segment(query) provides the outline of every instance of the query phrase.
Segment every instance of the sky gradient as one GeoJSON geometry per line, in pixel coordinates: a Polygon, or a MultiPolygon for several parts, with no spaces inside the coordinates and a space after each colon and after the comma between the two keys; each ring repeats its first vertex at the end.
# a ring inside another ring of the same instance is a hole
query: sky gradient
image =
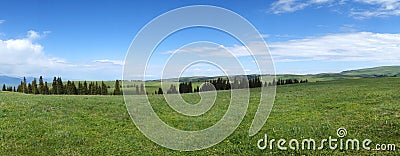
{"type": "MultiPolygon", "coordinates": [[[[245,18],[256,27],[268,45],[278,74],[284,73],[305,74],[328,72],[339,72],[344,70],[387,65],[400,65],[400,0],[292,0],[260,1],[251,2],[243,1],[235,1],[229,2],[216,0],[154,1],[59,1],[39,0],[27,1],[3,1],[0,7],[0,75],[20,77],[25,76],[32,76],[37,77],[41,75],[48,77],[59,76],[72,80],[108,80],[121,79],[123,62],[127,51],[132,41],[141,28],[156,17],[170,10],[189,5],[211,5],[221,7],[235,12],[245,18]]],[[[244,47],[227,35],[217,31],[208,29],[196,28],[178,32],[173,34],[156,48],[149,79],[157,78],[162,67],[162,62],[174,51],[191,42],[210,40],[221,45],[235,54],[240,55],[244,47]]],[[[208,75],[206,76],[222,74],[208,67],[193,67],[185,76],[208,75]]],[[[191,47],[199,51],[204,50],[214,54],[220,51],[203,48],[191,47]]],[[[241,57],[241,62],[251,61],[245,57],[241,57]]],[[[254,70],[250,67],[246,72],[254,74],[254,70]]]]}

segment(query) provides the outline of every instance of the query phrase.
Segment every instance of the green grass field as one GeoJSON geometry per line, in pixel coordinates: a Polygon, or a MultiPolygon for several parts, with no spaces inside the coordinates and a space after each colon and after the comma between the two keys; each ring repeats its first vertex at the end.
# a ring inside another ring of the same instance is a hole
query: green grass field
{"type": "MultiPolygon", "coordinates": [[[[150,141],[136,128],[127,112],[122,96],[84,96],[28,95],[16,93],[0,92],[0,155],[146,155],[223,155],[227,154],[252,155],[284,155],[288,154],[304,155],[400,155],[400,78],[363,78],[361,79],[348,79],[302,84],[278,86],[274,106],[267,122],[258,134],[252,137],[248,137],[248,131],[256,110],[259,98],[257,89],[252,89],[249,108],[243,121],[233,134],[222,142],[208,149],[193,152],[175,151],[162,147],[150,141]],[[286,140],[312,138],[316,140],[321,140],[331,136],[337,138],[336,131],[340,127],[345,127],[348,132],[347,138],[355,138],[362,140],[367,138],[372,140],[371,149],[378,143],[383,144],[397,144],[396,151],[340,150],[331,150],[327,148],[323,150],[294,150],[281,151],[276,148],[261,150],[257,148],[257,140],[264,138],[265,133],[270,138],[278,139],[282,138],[286,140]]],[[[230,94],[226,91],[220,91],[216,102],[210,111],[199,117],[187,117],[175,112],[169,108],[161,95],[148,95],[153,107],[163,121],[174,127],[186,130],[198,130],[212,125],[221,118],[229,104],[230,94]]],[[[183,94],[184,98],[190,102],[194,103],[199,100],[198,94],[183,94]]]]}

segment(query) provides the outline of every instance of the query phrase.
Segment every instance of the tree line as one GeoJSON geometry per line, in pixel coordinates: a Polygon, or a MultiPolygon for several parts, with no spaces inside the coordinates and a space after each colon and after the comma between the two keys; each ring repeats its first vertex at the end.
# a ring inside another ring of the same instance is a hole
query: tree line
{"type": "MultiPolygon", "coordinates": [[[[9,86],[8,88],[4,83],[3,86],[2,91],[7,91],[18,92],[28,94],[56,95],[109,95],[108,89],[111,86],[107,86],[103,80],[101,83],[95,82],[89,82],[85,81],[81,82],[79,80],[77,86],[74,81],[68,81],[64,84],[61,77],[54,77],[53,81],[50,87],[46,81],[45,83],[41,75],[38,83],[35,77],[32,82],[27,82],[26,78],[24,77],[20,84],[19,84],[17,88],[9,86]]],[[[115,85],[114,92],[110,93],[113,95],[123,95],[119,84],[120,80],[116,80],[115,85]]]]}
{"type": "MultiPolygon", "coordinates": [[[[167,93],[168,94],[186,93],[201,92],[217,90],[243,89],[246,88],[258,88],[263,86],[265,87],[275,85],[283,85],[292,84],[303,83],[307,83],[308,81],[307,79],[303,80],[293,79],[281,79],[275,80],[275,79],[271,82],[261,82],[260,77],[261,76],[257,76],[251,79],[247,78],[240,78],[242,79],[235,78],[233,83],[232,83],[227,79],[219,78],[207,81],[204,81],[203,85],[201,87],[197,86],[196,88],[193,88],[192,83],[191,81],[187,82],[183,82],[179,83],[179,89],[177,90],[175,85],[171,85],[167,93]]],[[[153,93],[155,94],[162,94],[164,93],[162,89],[163,88],[160,88],[153,93]]]]}
{"type": "MultiPolygon", "coordinates": [[[[45,83],[41,75],[38,83],[35,77],[32,82],[28,83],[25,76],[18,87],[7,86],[3,83],[2,91],[7,91],[18,92],[28,94],[58,95],[122,95],[123,93],[121,87],[120,80],[115,80],[114,91],[110,93],[108,91],[109,86],[106,85],[103,80],[101,83],[96,82],[78,81],[76,86],[76,82],[68,80],[65,84],[60,77],[54,77],[53,81],[50,86],[46,81],[45,83]]],[[[281,79],[275,80],[275,79],[271,82],[261,82],[260,75],[252,78],[247,77],[237,78],[236,76],[232,83],[228,79],[220,78],[204,81],[203,85],[194,87],[191,81],[187,82],[183,82],[179,83],[179,87],[174,86],[176,85],[171,84],[170,88],[165,92],[160,88],[154,91],[154,94],[169,94],[186,93],[201,92],[217,90],[244,89],[242,88],[258,88],[263,86],[265,87],[273,85],[282,85],[302,83],[306,83],[309,81],[307,79],[303,80],[293,79],[281,79]]],[[[145,90],[144,84],[142,82],[140,85],[136,84],[126,86],[129,88],[132,87],[136,89],[133,93],[137,95],[141,95],[148,94],[145,90]]]]}

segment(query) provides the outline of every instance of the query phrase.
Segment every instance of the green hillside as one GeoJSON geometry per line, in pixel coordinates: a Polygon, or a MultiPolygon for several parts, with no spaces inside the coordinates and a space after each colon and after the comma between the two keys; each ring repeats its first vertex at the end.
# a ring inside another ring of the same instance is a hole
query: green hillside
{"type": "Polygon", "coordinates": [[[344,71],[340,73],[341,75],[352,76],[371,77],[400,77],[400,66],[383,66],[379,67],[367,68],[355,70],[344,71]]]}
{"type": "MultiPolygon", "coordinates": [[[[193,152],[175,151],[164,148],[148,140],[133,124],[127,112],[122,96],[76,96],[54,95],[29,95],[17,93],[0,92],[0,155],[400,155],[400,133],[400,78],[364,78],[360,79],[345,79],[303,84],[278,86],[276,100],[268,121],[257,135],[249,138],[248,131],[258,105],[259,92],[257,88],[251,90],[250,103],[245,118],[233,134],[222,142],[208,149],[193,152]],[[331,150],[327,148],[323,150],[291,150],[281,151],[276,148],[261,150],[257,148],[257,141],[267,134],[270,139],[297,139],[312,138],[318,140],[325,139],[330,136],[337,138],[336,130],[341,127],[347,128],[348,134],[345,138],[370,139],[374,142],[370,145],[374,148],[376,144],[393,144],[397,145],[396,151],[352,150],[331,150]]],[[[162,95],[149,95],[153,107],[162,120],[174,127],[187,130],[194,130],[208,127],[220,119],[225,112],[231,95],[226,91],[219,91],[217,101],[210,111],[200,117],[190,117],[184,116],[172,110],[165,101],[162,95]]],[[[184,99],[192,103],[199,100],[197,94],[183,94],[184,99]]]]}

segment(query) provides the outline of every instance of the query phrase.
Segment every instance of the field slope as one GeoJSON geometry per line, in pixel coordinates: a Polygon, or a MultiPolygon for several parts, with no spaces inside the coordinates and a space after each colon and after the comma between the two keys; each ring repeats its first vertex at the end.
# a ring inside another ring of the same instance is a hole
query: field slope
{"type": "MultiPolygon", "coordinates": [[[[141,155],[145,154],[166,155],[222,155],[226,154],[257,155],[269,154],[282,155],[292,154],[299,155],[341,155],[345,154],[354,155],[400,155],[400,78],[363,78],[328,81],[313,83],[278,86],[276,100],[270,116],[267,122],[259,133],[252,137],[247,136],[248,130],[257,107],[259,97],[257,89],[252,89],[250,103],[246,116],[236,131],[223,142],[205,150],[191,152],[175,151],[164,148],[150,141],[138,131],[128,115],[122,96],[62,96],[28,95],[16,93],[0,92],[0,155],[141,155]],[[345,127],[348,132],[346,138],[371,139],[374,145],[378,143],[397,144],[397,151],[338,150],[331,150],[327,148],[323,150],[293,150],[281,151],[276,148],[263,150],[257,149],[257,141],[267,134],[269,138],[279,139],[283,138],[288,140],[310,138],[321,140],[330,136],[336,137],[336,130],[340,127],[345,127]]],[[[149,98],[155,110],[166,123],[177,128],[188,130],[196,130],[210,126],[221,118],[228,105],[230,94],[226,91],[220,91],[218,95],[218,99],[212,109],[204,115],[197,118],[193,118],[180,115],[167,106],[161,95],[150,95],[149,98]]],[[[197,94],[184,94],[184,98],[193,103],[199,100],[197,94]]]]}

